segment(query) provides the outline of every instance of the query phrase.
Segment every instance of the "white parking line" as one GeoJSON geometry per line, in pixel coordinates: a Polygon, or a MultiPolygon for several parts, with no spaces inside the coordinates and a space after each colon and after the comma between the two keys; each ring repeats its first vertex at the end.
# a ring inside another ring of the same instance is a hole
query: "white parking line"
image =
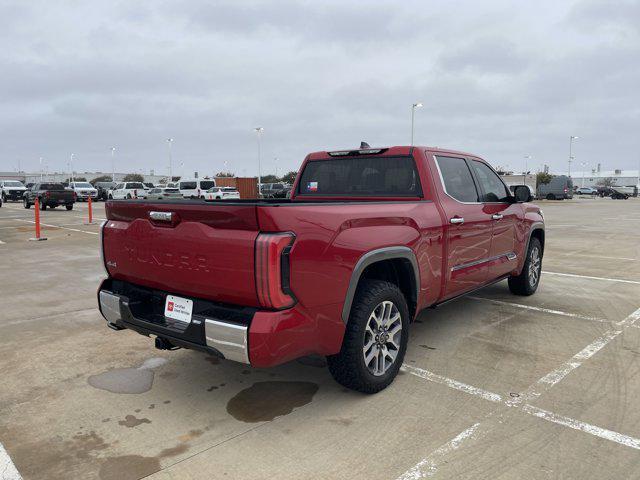
{"type": "Polygon", "coordinates": [[[0,442],[0,480],[22,480],[22,478],[10,457],[2,444],[0,442]]]}
{"type": "MultiPolygon", "coordinates": [[[[99,233],[97,232],[91,232],[83,230],[77,229],[61,226],[51,224],[41,223],[43,222],[39,223],[43,226],[58,228],[71,231],[93,235],[99,235],[99,233]]],[[[16,219],[19,221],[23,221],[23,222],[35,224],[35,221],[30,220],[26,220],[16,219]]]]}
{"type": "Polygon", "coordinates": [[[429,371],[406,364],[402,364],[401,370],[432,382],[442,384],[454,389],[477,396],[489,401],[498,403],[503,401],[502,397],[498,394],[481,389],[446,377],[441,376],[429,371]]]}
{"type": "Polygon", "coordinates": [[[467,298],[479,301],[485,301],[494,304],[518,308],[552,314],[581,319],[583,320],[594,321],[604,323],[611,323],[611,321],[603,318],[591,317],[573,313],[533,306],[514,303],[482,297],[470,296],[467,298]]]}
{"type": "Polygon", "coordinates": [[[640,261],[638,258],[620,257],[607,256],[588,254],[575,253],[571,252],[572,253],[567,253],[561,254],[559,255],[567,256],[571,256],[586,257],[593,258],[593,257],[597,258],[630,261],[640,261]]]}
{"type": "Polygon", "coordinates": [[[432,452],[430,456],[424,459],[400,476],[397,480],[415,480],[436,474],[438,464],[437,459],[446,455],[450,452],[455,450],[468,438],[473,437],[480,423],[476,423],[465,430],[449,441],[432,452]]]}
{"type": "MultiPolygon", "coordinates": [[[[616,323],[620,330],[610,330],[587,346],[558,368],[544,376],[524,391],[520,396],[513,399],[503,400],[499,394],[491,392],[415,367],[403,365],[402,369],[419,377],[442,384],[463,392],[494,402],[500,397],[502,405],[514,408],[518,408],[523,412],[545,420],[593,435],[635,449],[640,449],[640,439],[632,437],[535,407],[525,402],[536,399],[543,393],[561,381],[572,371],[581,366],[583,362],[594,355],[627,328],[635,326],[640,317],[640,307],[623,320],[616,323]]],[[[467,439],[481,436],[483,427],[487,429],[487,420],[499,412],[500,406],[485,416],[482,421],[475,424],[459,434],[451,440],[434,451],[400,476],[397,480],[417,479],[432,476],[437,472],[439,460],[453,450],[457,449],[467,439]]]]}
{"type": "Polygon", "coordinates": [[[597,280],[626,283],[633,284],[640,284],[640,281],[629,280],[613,278],[600,277],[580,275],[574,274],[554,272],[544,271],[542,273],[547,275],[551,275],[571,277],[587,279],[597,280]]]}
{"type": "Polygon", "coordinates": [[[577,430],[582,431],[601,438],[635,449],[640,450],[640,439],[606,429],[561,415],[527,404],[522,407],[522,411],[542,419],[577,430]]]}

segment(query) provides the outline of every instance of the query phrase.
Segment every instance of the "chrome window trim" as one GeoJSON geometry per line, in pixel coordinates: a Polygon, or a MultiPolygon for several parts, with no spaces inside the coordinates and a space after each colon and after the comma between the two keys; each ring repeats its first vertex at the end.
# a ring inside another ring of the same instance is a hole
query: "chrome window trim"
{"type": "MultiPolygon", "coordinates": [[[[483,202],[467,202],[461,201],[457,199],[448,193],[446,187],[444,180],[443,175],[440,168],[438,159],[438,155],[432,154],[434,159],[444,193],[450,198],[458,203],[466,205],[481,205],[483,202]]],[[[465,158],[463,157],[447,155],[441,155],[441,157],[448,158],[453,158],[460,159],[467,163],[465,158]]],[[[472,173],[470,169],[469,172],[472,177],[478,198],[480,193],[477,186],[475,184],[475,180],[472,173]]],[[[469,167],[467,164],[467,169],[469,167]]]]}
{"type": "Polygon", "coordinates": [[[470,267],[494,261],[506,256],[509,261],[515,260],[517,258],[517,254],[514,252],[509,252],[502,254],[471,262],[457,265],[451,268],[452,272],[464,269],[470,267]]]}

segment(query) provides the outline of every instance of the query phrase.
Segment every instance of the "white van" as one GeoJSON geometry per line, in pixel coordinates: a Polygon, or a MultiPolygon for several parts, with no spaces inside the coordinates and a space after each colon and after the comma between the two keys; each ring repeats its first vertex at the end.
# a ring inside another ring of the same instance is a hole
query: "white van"
{"type": "Polygon", "coordinates": [[[180,191],[184,198],[204,198],[206,191],[216,186],[215,180],[199,179],[192,179],[190,180],[180,180],[178,187],[180,191]]]}

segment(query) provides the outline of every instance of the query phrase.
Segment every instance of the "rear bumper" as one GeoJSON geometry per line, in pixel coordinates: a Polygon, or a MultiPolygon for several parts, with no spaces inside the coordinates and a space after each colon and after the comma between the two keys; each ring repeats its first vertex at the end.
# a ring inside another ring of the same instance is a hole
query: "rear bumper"
{"type": "Polygon", "coordinates": [[[341,305],[327,305],[316,310],[312,313],[303,308],[299,303],[293,308],[280,311],[259,310],[251,307],[242,307],[219,304],[187,296],[194,302],[191,324],[175,321],[164,316],[164,305],[167,292],[160,291],[109,278],[104,281],[97,292],[100,310],[109,327],[115,330],[127,328],[147,336],[154,335],[165,339],[177,346],[204,351],[224,358],[258,367],[272,367],[309,354],[329,355],[337,353],[340,349],[344,332],[344,324],[340,318],[341,305]]]}
{"type": "Polygon", "coordinates": [[[249,364],[248,335],[249,322],[253,315],[251,309],[240,308],[236,309],[213,304],[205,301],[194,300],[194,310],[191,323],[187,324],[164,317],[164,293],[109,280],[103,282],[98,293],[99,308],[109,327],[115,330],[128,328],[147,336],[154,335],[164,338],[177,346],[205,351],[234,361],[249,364]]]}

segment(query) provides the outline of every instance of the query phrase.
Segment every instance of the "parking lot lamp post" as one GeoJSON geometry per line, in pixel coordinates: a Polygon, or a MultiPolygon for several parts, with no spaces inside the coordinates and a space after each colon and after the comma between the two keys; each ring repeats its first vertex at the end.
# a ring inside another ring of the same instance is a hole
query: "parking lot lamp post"
{"type": "Polygon", "coordinates": [[[526,177],[527,173],[528,161],[529,160],[533,158],[532,155],[527,154],[527,155],[524,156],[525,164],[525,166],[523,174],[523,184],[526,184],[526,177]]]}
{"type": "Polygon", "coordinates": [[[574,158],[572,154],[572,144],[574,140],[580,138],[577,136],[570,136],[570,146],[569,150],[568,169],[568,177],[571,177],[571,164],[574,158]]]}
{"type": "Polygon", "coordinates": [[[411,117],[411,146],[413,146],[414,142],[414,126],[415,112],[416,108],[420,108],[424,105],[420,102],[418,102],[412,104],[411,117]]]}
{"type": "Polygon", "coordinates": [[[115,167],[114,158],[116,147],[114,146],[112,147],[111,148],[111,154],[112,172],[112,182],[116,183],[115,182],[115,167]]]}
{"type": "Polygon", "coordinates": [[[264,131],[264,127],[255,127],[254,130],[257,134],[258,152],[258,198],[261,198],[261,138],[264,131]]]}
{"type": "Polygon", "coordinates": [[[73,162],[75,155],[74,153],[71,153],[70,158],[69,167],[70,173],[69,180],[72,184],[74,182],[73,169],[73,162]]]}
{"type": "Polygon", "coordinates": [[[168,144],[168,157],[169,163],[168,167],[169,173],[169,182],[173,182],[172,169],[172,144],[174,139],[173,138],[169,138],[166,140],[168,144]]]}
{"type": "Polygon", "coordinates": [[[40,169],[40,179],[42,183],[43,177],[43,157],[39,157],[40,169]]]}

